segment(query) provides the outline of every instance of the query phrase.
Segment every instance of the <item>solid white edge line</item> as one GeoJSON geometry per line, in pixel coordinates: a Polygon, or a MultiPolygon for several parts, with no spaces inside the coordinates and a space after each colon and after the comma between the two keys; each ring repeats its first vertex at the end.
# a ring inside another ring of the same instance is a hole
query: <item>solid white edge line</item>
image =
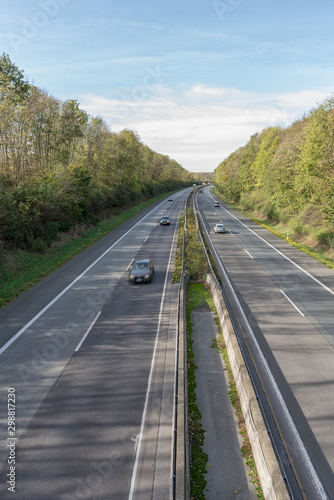
{"type": "Polygon", "coordinates": [[[144,241],[144,243],[148,240],[149,236],[148,234],[144,241]]]}
{"type": "Polygon", "coordinates": [[[299,313],[301,316],[305,317],[305,316],[300,310],[289,297],[285,294],[283,290],[280,290],[281,292],[284,296],[291,304],[299,313]]]}
{"type": "Polygon", "coordinates": [[[280,251],[275,247],[254,231],[241,221],[234,215],[229,211],[225,208],[221,207],[241,224],[256,236],[266,244],[274,250],[288,261],[300,270],[318,284],[331,294],[334,295],[334,291],[328,287],[299,265],[280,251]]]}
{"type": "Polygon", "coordinates": [[[149,396],[151,388],[152,378],[156,352],[159,335],[160,331],[160,327],[162,318],[163,307],[167,284],[167,279],[170,266],[172,253],[176,236],[176,227],[175,229],[171,249],[168,262],[164,284],[163,292],[160,305],[158,324],[157,329],[154,346],[149,376],[145,400],[140,429],[139,436],[136,442],[135,449],[135,461],[132,473],[131,480],[131,484],[129,493],[128,500],[132,500],[133,498],[139,460],[141,446],[143,433],[145,422],[148,403],[149,396]]]}
{"type": "Polygon", "coordinates": [[[158,205],[147,214],[141,219],[130,229],[125,233],[112,245],[102,254],[75,279],[64,289],[48,304],[36,315],[23,327],[0,349],[0,355],[7,350],[10,345],[14,342],[33,324],[55,303],[82,277],[98,262],[124,238],[128,234],[139,224],[153,212],[163,204],[166,200],[158,205]]]}
{"type": "MultiPolygon", "coordinates": [[[[212,246],[218,260],[221,264],[221,268],[236,303],[238,304],[240,312],[248,329],[258,353],[261,359],[262,363],[277,399],[281,407],[286,419],[286,421],[294,437],[301,456],[307,470],[311,477],[313,484],[319,495],[319,500],[328,500],[328,496],[325,492],[322,484],[302,440],[288,408],[271,371],[268,363],[262,351],[254,333],[251,327],[244,311],[237,297],[234,289],[227,275],[215,248],[216,247],[212,246]]],[[[202,224],[208,236],[209,235],[201,216],[202,224]]]]}
{"type": "Polygon", "coordinates": [[[99,311],[89,327],[79,343],[76,348],[75,351],[76,352],[78,351],[86,338],[96,322],[102,311],[99,311]]]}

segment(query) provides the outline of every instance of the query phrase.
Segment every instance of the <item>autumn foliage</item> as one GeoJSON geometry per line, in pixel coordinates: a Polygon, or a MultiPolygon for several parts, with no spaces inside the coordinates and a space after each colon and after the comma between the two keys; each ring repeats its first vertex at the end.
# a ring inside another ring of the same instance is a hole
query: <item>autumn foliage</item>
{"type": "Polygon", "coordinates": [[[39,251],[50,245],[59,232],[67,231],[77,223],[94,224],[98,219],[116,212],[123,207],[190,184],[193,177],[175,161],[164,155],[158,154],[142,143],[136,133],[126,129],[118,133],[113,132],[101,117],[90,117],[74,99],[62,101],[24,80],[23,73],[10,60],[8,55],[4,54],[0,58],[0,241],[6,248],[19,248],[39,251]]]}
{"type": "Polygon", "coordinates": [[[247,144],[234,152],[217,167],[214,174],[214,182],[226,200],[237,202],[246,207],[264,214],[267,218],[289,224],[296,232],[311,234],[334,248],[334,97],[330,97],[302,118],[286,128],[278,127],[269,127],[251,137],[247,144]]]}

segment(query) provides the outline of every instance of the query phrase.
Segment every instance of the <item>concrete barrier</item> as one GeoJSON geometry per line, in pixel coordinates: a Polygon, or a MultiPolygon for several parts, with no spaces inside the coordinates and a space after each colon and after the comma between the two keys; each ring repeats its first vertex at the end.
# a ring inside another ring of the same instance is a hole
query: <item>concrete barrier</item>
{"type": "Polygon", "coordinates": [[[212,276],[207,274],[207,282],[210,287],[219,318],[220,323],[238,393],[253,454],[265,498],[269,500],[286,500],[290,499],[285,482],[283,478],[265,425],[247,369],[244,362],[234,330],[230,320],[224,300],[220,290],[212,276]]]}

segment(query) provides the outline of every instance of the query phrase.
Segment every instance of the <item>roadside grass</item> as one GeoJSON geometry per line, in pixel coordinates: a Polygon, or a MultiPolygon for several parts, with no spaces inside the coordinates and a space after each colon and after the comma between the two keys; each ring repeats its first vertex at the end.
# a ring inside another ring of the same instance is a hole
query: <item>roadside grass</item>
{"type": "Polygon", "coordinates": [[[102,221],[94,227],[88,228],[84,226],[73,228],[72,232],[61,235],[63,241],[57,242],[43,253],[34,253],[22,250],[6,250],[0,245],[0,308],[5,305],[41,280],[46,276],[114,229],[138,213],[166,196],[165,194],[134,206],[127,210],[106,220],[102,221]]]}

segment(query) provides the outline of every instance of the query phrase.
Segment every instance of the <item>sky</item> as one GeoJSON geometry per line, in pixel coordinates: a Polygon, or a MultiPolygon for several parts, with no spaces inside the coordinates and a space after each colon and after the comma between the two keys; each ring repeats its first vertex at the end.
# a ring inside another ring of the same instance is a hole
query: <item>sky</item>
{"type": "Polygon", "coordinates": [[[90,116],[101,116],[114,133],[126,128],[136,131],[142,142],[157,152],[169,156],[190,172],[211,172],[236,149],[247,144],[251,135],[269,126],[288,126],[332,95],[334,87],[334,2],[321,0],[171,0],[162,2],[158,0],[34,0],[1,0],[0,53],[6,53],[29,81],[60,100],[75,99],[90,116]]]}

